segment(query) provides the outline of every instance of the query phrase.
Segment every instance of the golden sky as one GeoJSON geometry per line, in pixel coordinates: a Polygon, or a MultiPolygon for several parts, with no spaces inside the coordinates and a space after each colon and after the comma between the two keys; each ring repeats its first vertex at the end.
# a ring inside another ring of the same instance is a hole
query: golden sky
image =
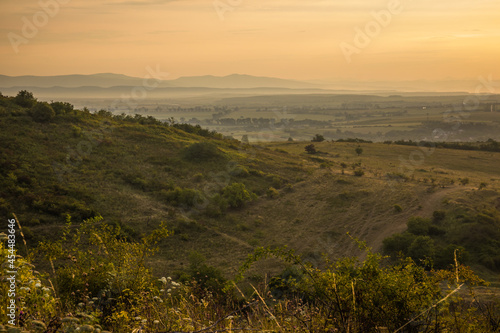
{"type": "Polygon", "coordinates": [[[44,75],[116,73],[142,77],[148,74],[145,68],[158,66],[173,79],[180,76],[245,74],[297,79],[405,80],[426,79],[461,79],[492,75],[496,81],[500,76],[500,0],[327,0],[99,0],[0,0],[0,28],[2,35],[0,42],[0,75],[44,75]],[[375,20],[374,12],[379,13],[379,21],[375,20]]]}

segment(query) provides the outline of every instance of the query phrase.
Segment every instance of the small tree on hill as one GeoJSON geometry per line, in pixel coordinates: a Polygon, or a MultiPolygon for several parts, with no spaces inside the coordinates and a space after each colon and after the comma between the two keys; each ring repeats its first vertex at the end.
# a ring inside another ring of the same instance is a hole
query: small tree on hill
{"type": "Polygon", "coordinates": [[[306,152],[310,154],[315,154],[317,152],[315,147],[314,144],[310,144],[305,147],[306,152]]]}
{"type": "Polygon", "coordinates": [[[36,103],[37,101],[34,97],[32,93],[25,90],[21,90],[16,96],[13,101],[18,105],[22,107],[29,108],[33,107],[36,103]]]}
{"type": "Polygon", "coordinates": [[[324,136],[320,134],[316,134],[311,141],[314,142],[321,142],[325,140],[324,136]]]}
{"type": "Polygon", "coordinates": [[[356,154],[359,156],[362,154],[363,150],[359,145],[355,150],[356,154]]]}
{"type": "Polygon", "coordinates": [[[347,164],[344,162],[343,161],[340,165],[342,169],[342,174],[346,173],[345,172],[345,168],[347,168],[347,164]]]}

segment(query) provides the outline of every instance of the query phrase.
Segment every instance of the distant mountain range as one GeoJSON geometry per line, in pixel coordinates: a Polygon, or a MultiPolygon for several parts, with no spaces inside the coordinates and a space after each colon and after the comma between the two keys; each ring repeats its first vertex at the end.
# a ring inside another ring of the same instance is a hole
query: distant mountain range
{"type": "MultiPolygon", "coordinates": [[[[0,88],[27,87],[36,87],[43,88],[62,87],[67,88],[90,87],[110,88],[116,86],[142,86],[145,79],[118,74],[102,73],[103,74],[83,75],[38,76],[10,76],[0,75],[0,88]]],[[[200,87],[224,89],[231,88],[238,88],[242,89],[267,87],[272,88],[283,88],[296,89],[319,88],[323,85],[298,81],[267,77],[259,77],[247,75],[234,74],[221,77],[209,75],[203,76],[182,77],[172,80],[163,80],[159,81],[159,87],[200,87]]]]}
{"type": "MultiPolygon", "coordinates": [[[[236,74],[225,76],[214,76],[210,75],[185,77],[169,80],[157,80],[158,86],[148,91],[147,98],[187,98],[199,96],[224,96],[229,97],[258,95],[319,93],[323,94],[356,93],[375,95],[407,94],[434,95],[466,94],[474,91],[480,82],[476,80],[450,80],[364,81],[332,80],[328,81],[304,81],[236,74]]],[[[8,95],[12,95],[23,89],[33,92],[37,97],[45,99],[72,98],[120,98],[124,95],[131,95],[135,87],[144,87],[144,79],[120,74],[106,73],[87,75],[31,76],[12,76],[0,75],[0,92],[8,95]]]]}

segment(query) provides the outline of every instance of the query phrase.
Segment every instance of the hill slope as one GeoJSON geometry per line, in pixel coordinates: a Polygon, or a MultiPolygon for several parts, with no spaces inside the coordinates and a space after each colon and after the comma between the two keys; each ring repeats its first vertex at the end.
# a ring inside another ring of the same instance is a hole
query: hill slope
{"type": "MultiPolygon", "coordinates": [[[[4,216],[15,212],[22,223],[29,247],[34,247],[39,240],[55,238],[67,218],[77,223],[87,218],[100,214],[109,222],[123,226],[124,237],[136,238],[166,221],[176,234],[162,242],[160,252],[155,258],[156,274],[164,274],[183,269],[191,252],[196,251],[207,257],[209,264],[223,268],[229,274],[255,247],[287,245],[298,250],[308,261],[320,265],[322,253],[336,258],[360,253],[346,232],[365,241],[376,250],[381,250],[383,240],[395,233],[405,231],[408,219],[413,216],[431,218],[434,211],[444,210],[452,213],[461,209],[476,214],[487,208],[498,209],[500,170],[491,167],[500,163],[500,153],[434,149],[416,169],[401,171],[401,157],[408,159],[418,147],[363,143],[363,154],[356,156],[356,142],[315,143],[318,153],[308,155],[304,150],[305,143],[277,143],[264,146],[249,146],[195,126],[162,123],[151,117],[113,116],[105,111],[95,114],[79,111],[64,103],[52,103],[54,113],[44,118],[39,115],[41,102],[28,108],[19,105],[15,98],[0,97],[1,182],[0,209],[4,216]],[[467,186],[457,185],[465,177],[469,180],[467,186]],[[362,170],[363,176],[355,176],[356,170],[362,170]]],[[[270,262],[259,268],[275,272],[280,269],[275,263],[270,262]]],[[[497,269],[480,267],[486,274],[497,269]]]]}

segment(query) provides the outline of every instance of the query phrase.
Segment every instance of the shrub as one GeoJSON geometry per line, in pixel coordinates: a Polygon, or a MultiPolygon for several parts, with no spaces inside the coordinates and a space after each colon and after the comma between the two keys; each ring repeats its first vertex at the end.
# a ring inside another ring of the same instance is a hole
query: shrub
{"type": "Polygon", "coordinates": [[[193,176],[193,181],[197,183],[199,183],[203,181],[204,177],[202,173],[198,173],[193,176]]]}
{"type": "Polygon", "coordinates": [[[419,260],[432,259],[435,254],[435,248],[434,241],[428,236],[418,236],[412,242],[408,249],[408,256],[415,260],[419,260]]]}
{"type": "Polygon", "coordinates": [[[431,224],[429,219],[427,219],[419,217],[412,217],[408,220],[407,224],[408,232],[409,232],[415,235],[428,235],[429,231],[430,224],[431,224]]]}
{"type": "Polygon", "coordinates": [[[314,144],[310,144],[310,145],[305,146],[305,151],[310,154],[315,154],[317,152],[315,147],[314,144]]]}
{"type": "Polygon", "coordinates": [[[55,116],[55,112],[49,104],[45,102],[39,102],[30,110],[30,114],[33,119],[37,122],[48,122],[54,118],[55,116]]]}
{"type": "Polygon", "coordinates": [[[37,102],[32,93],[25,90],[24,90],[19,91],[19,92],[14,99],[14,103],[22,107],[29,108],[34,107],[37,102]]]}
{"type": "Polygon", "coordinates": [[[360,177],[364,175],[366,173],[361,169],[359,168],[355,170],[354,173],[355,176],[360,177]]]}
{"type": "MultiPolygon", "coordinates": [[[[121,229],[105,223],[101,217],[86,220],[75,231],[70,222],[65,228],[63,238],[56,242],[40,244],[38,252],[47,259],[54,260],[58,263],[57,276],[57,285],[59,289],[59,294],[64,303],[76,305],[80,302],[86,302],[89,295],[98,296],[103,304],[107,298],[123,295],[125,290],[138,294],[149,287],[151,272],[146,266],[146,259],[157,251],[156,245],[159,240],[170,235],[163,224],[149,235],[144,237],[140,242],[130,242],[121,238],[121,229]],[[104,294],[104,300],[100,297],[104,294]]],[[[129,299],[122,297],[120,299],[127,303],[129,299]]]]}
{"type": "Polygon", "coordinates": [[[323,142],[325,140],[324,136],[320,134],[316,134],[311,141],[314,142],[323,142]]]}
{"type": "Polygon", "coordinates": [[[267,191],[267,196],[270,198],[274,198],[278,197],[280,193],[279,192],[279,191],[272,187],[270,187],[267,191]]]}
{"type": "Polygon", "coordinates": [[[197,142],[199,143],[194,143],[189,146],[185,149],[184,155],[187,160],[194,161],[204,161],[219,158],[222,156],[219,150],[216,145],[210,142],[197,142]]]}
{"type": "Polygon", "coordinates": [[[175,187],[173,190],[165,191],[164,190],[161,192],[164,199],[171,203],[171,204],[175,206],[192,207],[203,200],[203,196],[201,192],[197,190],[186,188],[175,187]]]}
{"type": "Polygon", "coordinates": [[[383,240],[383,249],[384,253],[389,254],[396,254],[400,252],[407,255],[409,245],[413,242],[415,236],[412,234],[406,232],[401,234],[395,234],[383,240]]]}
{"type": "Polygon", "coordinates": [[[226,200],[230,207],[234,208],[238,208],[243,207],[245,203],[254,199],[257,197],[255,194],[247,190],[244,184],[240,183],[234,183],[227,186],[223,189],[223,198],[226,200]]]}
{"type": "Polygon", "coordinates": [[[72,104],[65,102],[53,102],[49,104],[54,110],[57,115],[64,114],[68,114],[74,111],[74,107],[72,104]]]}
{"type": "Polygon", "coordinates": [[[363,150],[359,145],[355,150],[356,154],[359,156],[362,154],[363,150]]]}
{"type": "Polygon", "coordinates": [[[394,207],[395,212],[399,213],[402,212],[403,209],[402,208],[399,204],[395,204],[394,207]]]}
{"type": "Polygon", "coordinates": [[[440,222],[444,220],[446,216],[446,212],[444,211],[434,211],[433,214],[433,222],[436,223],[440,222]]]}

